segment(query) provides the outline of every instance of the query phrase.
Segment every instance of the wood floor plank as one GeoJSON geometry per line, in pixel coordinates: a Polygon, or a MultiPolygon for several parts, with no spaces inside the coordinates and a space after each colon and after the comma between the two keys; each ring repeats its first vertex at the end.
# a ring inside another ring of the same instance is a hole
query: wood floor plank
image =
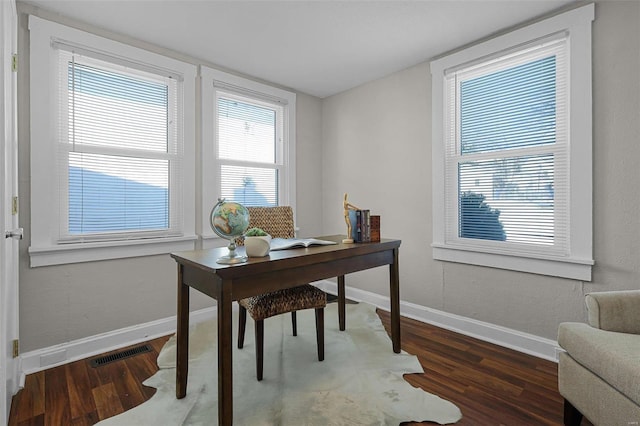
{"type": "Polygon", "coordinates": [[[554,364],[555,366],[556,373],[554,374],[543,372],[535,368],[512,365],[490,358],[483,358],[480,364],[489,371],[495,372],[508,371],[512,374],[516,374],[522,383],[534,383],[546,387],[550,390],[554,390],[557,388],[557,384],[553,382],[557,375],[557,364],[553,363],[549,361],[549,364],[554,364]]]}
{"type": "Polygon", "coordinates": [[[71,422],[71,426],[91,426],[95,424],[100,420],[98,416],[97,411],[91,411],[93,412],[85,413],[79,417],[73,418],[71,422]]]}
{"type": "Polygon", "coordinates": [[[44,426],[45,424],[45,414],[43,413],[41,414],[36,416],[22,421],[18,423],[18,426],[44,426]]]}
{"type": "Polygon", "coordinates": [[[67,386],[69,397],[70,413],[72,419],[84,418],[85,413],[94,411],[96,410],[95,403],[92,396],[92,387],[89,375],[87,369],[87,363],[83,362],[75,362],[65,365],[67,377],[67,386]]]}
{"type": "Polygon", "coordinates": [[[115,385],[116,391],[119,396],[121,404],[124,410],[130,409],[140,404],[146,400],[140,380],[137,380],[124,362],[118,362],[113,364],[111,372],[112,376],[112,382],[115,385]]]}
{"type": "Polygon", "coordinates": [[[44,372],[40,372],[32,375],[33,391],[31,395],[32,403],[32,413],[35,417],[45,413],[45,376],[44,372]]]}
{"type": "Polygon", "coordinates": [[[69,400],[66,372],[65,366],[59,366],[45,371],[45,414],[44,419],[45,425],[68,425],[71,421],[70,406],[68,403],[64,404],[57,403],[60,399],[69,400]]]}
{"type": "Polygon", "coordinates": [[[99,419],[103,420],[123,412],[125,411],[122,405],[114,383],[107,383],[91,390],[95,403],[99,419]]]}
{"type": "Polygon", "coordinates": [[[25,377],[25,392],[21,392],[16,396],[16,400],[12,405],[12,410],[14,405],[24,407],[21,411],[14,416],[10,416],[9,426],[15,426],[24,421],[45,413],[45,395],[44,391],[45,387],[45,372],[39,372],[25,377]]]}

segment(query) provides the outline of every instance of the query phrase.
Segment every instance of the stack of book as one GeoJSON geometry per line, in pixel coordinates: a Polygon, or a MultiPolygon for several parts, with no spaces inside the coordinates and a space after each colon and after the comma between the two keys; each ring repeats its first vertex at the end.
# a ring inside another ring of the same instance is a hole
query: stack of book
{"type": "Polygon", "coordinates": [[[349,218],[351,225],[351,238],[357,243],[376,241],[380,241],[379,222],[379,216],[374,217],[374,225],[377,223],[376,229],[372,229],[372,222],[370,212],[370,210],[367,209],[363,210],[349,210],[349,218]]]}

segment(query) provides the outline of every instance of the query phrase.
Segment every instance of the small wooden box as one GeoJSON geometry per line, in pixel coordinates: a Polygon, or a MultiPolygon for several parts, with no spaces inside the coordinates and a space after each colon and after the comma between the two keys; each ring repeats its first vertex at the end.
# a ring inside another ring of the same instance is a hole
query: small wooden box
{"type": "Polygon", "coordinates": [[[371,237],[370,241],[373,242],[379,242],[381,237],[380,236],[380,216],[378,215],[373,215],[371,216],[370,217],[370,237],[371,237]]]}

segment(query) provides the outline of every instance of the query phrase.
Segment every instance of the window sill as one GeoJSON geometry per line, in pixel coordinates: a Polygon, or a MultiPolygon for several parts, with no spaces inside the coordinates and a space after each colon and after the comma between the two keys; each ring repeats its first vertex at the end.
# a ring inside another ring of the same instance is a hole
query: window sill
{"type": "Polygon", "coordinates": [[[36,267],[107,260],[143,256],[166,254],[174,251],[193,250],[195,247],[196,235],[189,236],[140,240],[99,242],[67,244],[52,246],[29,247],[30,267],[36,267]]]}
{"type": "Polygon", "coordinates": [[[433,259],[438,260],[504,269],[550,276],[573,279],[583,281],[591,281],[593,260],[570,258],[541,258],[482,252],[459,248],[433,244],[433,259]]]}

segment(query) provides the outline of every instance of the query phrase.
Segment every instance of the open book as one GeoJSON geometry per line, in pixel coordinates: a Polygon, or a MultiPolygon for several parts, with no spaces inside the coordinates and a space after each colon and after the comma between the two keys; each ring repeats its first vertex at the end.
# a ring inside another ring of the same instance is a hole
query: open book
{"type": "Polygon", "coordinates": [[[308,247],[312,245],[332,245],[337,243],[333,241],[315,239],[313,238],[307,238],[303,239],[295,238],[290,239],[278,238],[272,238],[270,246],[270,250],[280,250],[292,248],[303,247],[308,247]]]}

